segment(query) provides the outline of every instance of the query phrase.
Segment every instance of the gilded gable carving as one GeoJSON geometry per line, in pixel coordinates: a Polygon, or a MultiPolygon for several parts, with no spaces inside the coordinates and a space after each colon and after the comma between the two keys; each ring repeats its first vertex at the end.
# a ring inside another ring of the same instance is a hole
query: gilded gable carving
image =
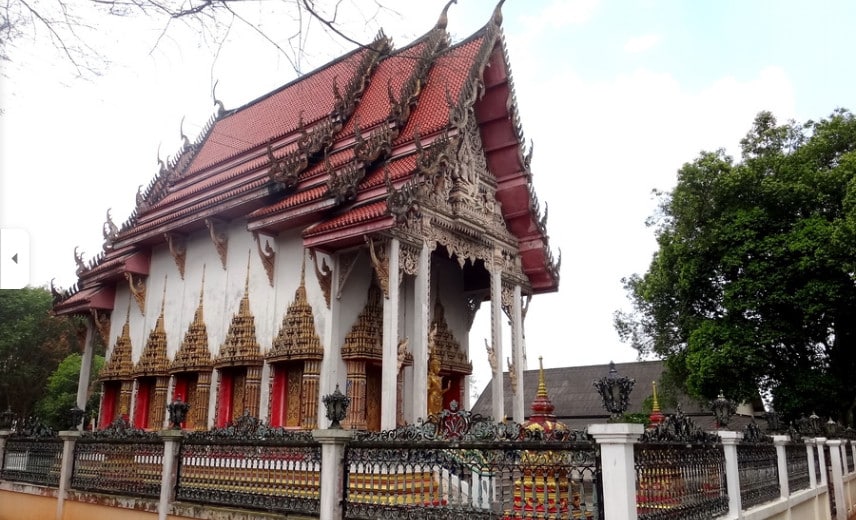
{"type": "Polygon", "coordinates": [[[282,321],[282,325],[274,341],[271,349],[264,357],[271,362],[290,360],[322,359],[323,355],[323,348],[316,332],[312,306],[308,303],[305,286],[305,277],[302,271],[300,284],[296,290],[293,301],[289,306],[282,321]]]}
{"type": "Polygon", "coordinates": [[[166,332],[164,326],[164,311],[162,306],[161,311],[157,319],[156,324],[149,336],[140,358],[137,363],[133,371],[133,376],[137,377],[148,376],[166,376],[168,368],[166,332]]]}
{"type": "Polygon", "coordinates": [[[346,336],[342,350],[342,359],[368,359],[382,361],[383,315],[383,308],[380,288],[373,282],[369,287],[366,305],[358,317],[356,322],[346,336]]]}
{"type": "Polygon", "coordinates": [[[434,313],[429,336],[429,351],[440,359],[441,371],[468,375],[472,373],[472,365],[467,356],[462,350],[460,344],[446,323],[442,304],[438,299],[435,305],[434,313]]]}
{"type": "Polygon", "coordinates": [[[249,269],[248,271],[244,294],[240,302],[239,310],[232,318],[225,341],[221,346],[214,364],[216,368],[241,365],[258,365],[262,364],[260,349],[256,336],[254,317],[250,311],[249,300],[249,269]]]}
{"type": "Polygon", "coordinates": [[[207,327],[204,321],[204,309],[203,302],[204,288],[200,293],[199,302],[193,320],[189,326],[170,366],[170,372],[174,373],[211,370],[212,366],[211,356],[208,343],[207,327]]]}
{"type": "Polygon", "coordinates": [[[132,347],[129,330],[129,319],[127,316],[121,333],[117,338],[112,350],[109,361],[105,364],[101,371],[99,378],[101,381],[118,380],[130,380],[133,367],[132,358],[132,347]]]}

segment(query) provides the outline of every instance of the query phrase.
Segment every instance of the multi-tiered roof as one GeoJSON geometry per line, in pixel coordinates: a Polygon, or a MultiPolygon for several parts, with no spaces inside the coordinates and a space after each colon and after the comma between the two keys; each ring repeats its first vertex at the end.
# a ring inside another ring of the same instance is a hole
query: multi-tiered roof
{"type": "Polygon", "coordinates": [[[305,246],[332,251],[363,242],[365,236],[405,225],[407,217],[424,210],[439,170],[451,171],[454,184],[446,206],[435,211],[475,238],[487,228],[498,229],[497,240],[515,250],[515,264],[533,294],[558,289],[558,268],[549,247],[545,220],[533,188],[529,153],[524,146],[498,8],[487,25],[465,40],[451,45],[446,30],[446,10],[430,32],[398,51],[382,33],[373,41],[296,80],[241,107],[226,111],[218,100],[216,113],[195,142],[185,138],[181,149],[137,196],[137,205],[131,216],[119,227],[110,220],[104,225],[104,251],[86,264],[77,256],[79,285],[65,294],[55,309],[62,314],[112,308],[112,286],[126,275],[147,276],[151,247],[166,242],[183,272],[181,237],[207,228],[215,237],[220,219],[246,219],[249,231],[273,233],[288,229],[301,229],[305,246]],[[478,135],[481,162],[491,179],[469,194],[460,193],[468,180],[454,177],[461,167],[448,168],[456,149],[469,145],[468,135],[478,135]]]}

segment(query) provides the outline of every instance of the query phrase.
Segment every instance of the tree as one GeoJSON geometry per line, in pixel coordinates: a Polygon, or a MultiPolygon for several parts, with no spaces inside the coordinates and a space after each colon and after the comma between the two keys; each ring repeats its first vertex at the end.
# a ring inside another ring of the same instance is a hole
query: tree
{"type": "Polygon", "coordinates": [[[820,122],[778,124],[770,112],[760,112],[742,144],[742,161],[737,163],[722,151],[705,152],[679,170],[676,188],[662,196],[658,213],[651,220],[659,246],[646,273],[622,280],[635,312],[615,314],[615,325],[621,337],[642,353],[664,357],[668,370],[690,395],[711,399],[722,389],[730,398],[749,398],[760,389],[771,398],[777,411],[790,418],[813,412],[853,424],[856,401],[856,280],[856,118],[847,110],[838,110],[820,122]]]}
{"type": "Polygon", "coordinates": [[[10,60],[17,41],[28,37],[35,41],[48,40],[60,56],[73,67],[77,74],[97,73],[102,62],[107,61],[99,49],[99,25],[109,17],[139,17],[154,25],[156,32],[152,42],[145,42],[154,49],[163,39],[180,27],[190,29],[198,43],[210,44],[216,54],[229,37],[234,27],[240,26],[249,30],[250,34],[276,49],[290,64],[296,73],[301,73],[303,49],[310,31],[317,27],[335,38],[360,45],[341,20],[355,21],[355,27],[370,25],[381,11],[388,10],[379,2],[363,2],[355,0],[278,0],[274,2],[239,0],[94,0],[90,2],[31,0],[9,0],[0,4],[0,61],[10,60]]]}
{"type": "Polygon", "coordinates": [[[79,351],[85,337],[85,329],[79,319],[52,316],[50,312],[52,304],[52,294],[44,288],[23,288],[25,289],[0,291],[0,407],[10,407],[19,417],[31,414],[35,404],[44,394],[47,378],[65,357],[73,351],[79,351]]]}
{"type": "MultiPolygon", "coordinates": [[[[82,355],[78,353],[73,353],[63,359],[47,380],[46,393],[36,405],[36,413],[45,424],[56,430],[68,429],[69,411],[76,406],[78,385],[82,361],[82,355]]],[[[103,356],[95,355],[93,356],[89,386],[89,396],[85,407],[87,418],[97,414],[101,392],[93,389],[105,360],[103,356]]]]}

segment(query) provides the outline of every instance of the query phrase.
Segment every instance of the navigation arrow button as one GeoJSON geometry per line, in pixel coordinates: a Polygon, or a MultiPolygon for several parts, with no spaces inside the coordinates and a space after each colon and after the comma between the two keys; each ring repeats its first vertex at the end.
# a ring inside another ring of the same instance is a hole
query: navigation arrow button
{"type": "Polygon", "coordinates": [[[18,262],[18,255],[17,253],[12,257],[12,261],[17,264],[18,262]]]}

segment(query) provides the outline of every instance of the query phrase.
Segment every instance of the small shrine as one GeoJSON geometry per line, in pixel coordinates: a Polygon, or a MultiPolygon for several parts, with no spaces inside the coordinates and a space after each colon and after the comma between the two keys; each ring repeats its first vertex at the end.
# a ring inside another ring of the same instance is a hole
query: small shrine
{"type": "MultiPolygon", "coordinates": [[[[549,451],[526,451],[521,458],[521,464],[524,468],[522,477],[513,482],[513,508],[504,513],[503,520],[530,519],[581,518],[590,519],[594,517],[591,510],[581,508],[581,498],[578,485],[569,478],[567,463],[561,453],[549,451]]],[[[543,373],[543,358],[539,358],[539,381],[536,395],[532,402],[530,418],[522,426],[528,436],[547,441],[565,438],[570,431],[565,424],[558,421],[553,413],[555,407],[549,397],[543,373]]]]}

